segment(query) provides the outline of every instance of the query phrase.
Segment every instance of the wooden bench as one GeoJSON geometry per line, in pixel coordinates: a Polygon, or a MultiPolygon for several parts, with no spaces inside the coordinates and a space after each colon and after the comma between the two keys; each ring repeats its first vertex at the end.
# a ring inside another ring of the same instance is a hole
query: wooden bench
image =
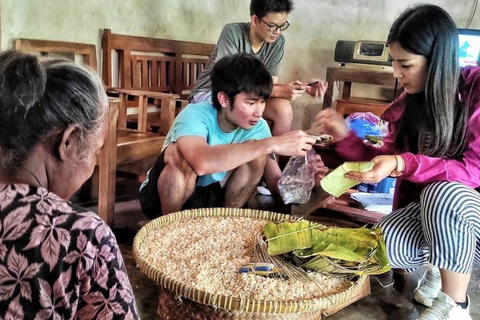
{"type": "MultiPolygon", "coordinates": [[[[176,113],[187,104],[186,100],[191,91],[196,80],[208,61],[215,48],[215,44],[182,41],[126,35],[112,33],[110,29],[104,29],[102,38],[103,60],[103,79],[110,92],[114,93],[117,88],[121,88],[126,96],[127,108],[138,106],[139,102],[137,98],[129,95],[127,90],[176,94],[180,96],[176,105],[176,113]]],[[[148,131],[153,127],[162,130],[157,108],[159,102],[148,96],[148,111],[146,120],[148,131]]],[[[131,120],[134,111],[129,111],[126,119],[131,120]]]]}

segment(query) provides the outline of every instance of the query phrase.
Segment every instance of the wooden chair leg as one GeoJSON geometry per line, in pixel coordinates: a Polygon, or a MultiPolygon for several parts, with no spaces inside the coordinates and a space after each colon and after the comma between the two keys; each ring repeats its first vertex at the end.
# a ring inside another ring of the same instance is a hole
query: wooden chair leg
{"type": "Polygon", "coordinates": [[[89,196],[92,200],[98,198],[98,194],[99,190],[98,191],[99,181],[99,172],[97,167],[96,167],[92,175],[82,187],[83,188],[85,193],[84,194],[89,196]]]}
{"type": "Polygon", "coordinates": [[[176,101],[173,99],[168,99],[162,98],[161,103],[161,113],[160,126],[159,133],[162,135],[167,135],[167,134],[171,127],[173,123],[176,113],[176,109],[175,111],[176,105],[176,101]]]}
{"type": "Polygon", "coordinates": [[[98,209],[98,213],[101,219],[105,221],[110,227],[113,227],[114,221],[115,190],[116,176],[116,139],[118,110],[120,102],[120,100],[112,97],[109,101],[110,110],[109,111],[109,119],[105,141],[103,150],[99,156],[98,162],[99,168],[99,186],[98,209]]]}
{"type": "Polygon", "coordinates": [[[148,101],[148,97],[145,95],[139,95],[138,98],[138,131],[142,131],[143,132],[147,131],[147,115],[148,101]]]}
{"type": "Polygon", "coordinates": [[[127,115],[127,113],[128,95],[124,93],[119,93],[120,105],[118,105],[117,112],[118,116],[116,117],[119,118],[115,121],[118,123],[117,128],[120,129],[126,129],[127,115]]]}

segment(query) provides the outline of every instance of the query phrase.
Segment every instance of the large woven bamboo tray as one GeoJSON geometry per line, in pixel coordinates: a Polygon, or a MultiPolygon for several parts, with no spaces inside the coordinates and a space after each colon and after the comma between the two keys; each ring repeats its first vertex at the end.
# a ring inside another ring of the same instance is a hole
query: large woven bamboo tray
{"type": "Polygon", "coordinates": [[[139,252],[145,237],[150,231],[161,229],[174,222],[209,217],[224,218],[222,217],[250,218],[274,221],[296,221],[294,217],[283,214],[265,211],[245,209],[223,208],[205,208],[178,212],[155,219],[148,223],[139,231],[134,240],[133,251],[135,259],[141,271],[164,288],[160,290],[160,299],[158,313],[159,319],[305,319],[321,319],[321,315],[330,315],[340,310],[361,298],[370,294],[370,285],[368,276],[362,276],[355,279],[349,287],[344,290],[328,296],[314,299],[285,301],[263,300],[255,300],[217,294],[213,292],[207,292],[182,283],[182,279],[174,279],[164,274],[149,262],[148,256],[144,257],[139,252]]]}

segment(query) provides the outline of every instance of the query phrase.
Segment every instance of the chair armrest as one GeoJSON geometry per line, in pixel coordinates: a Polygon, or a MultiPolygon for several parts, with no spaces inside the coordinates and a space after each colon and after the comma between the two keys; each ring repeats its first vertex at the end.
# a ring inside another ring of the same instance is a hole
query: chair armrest
{"type": "Polygon", "coordinates": [[[164,99],[180,99],[180,95],[176,94],[159,92],[143,90],[130,89],[122,88],[110,87],[106,89],[107,94],[108,93],[117,93],[117,94],[121,93],[134,96],[147,96],[151,98],[164,99]]]}

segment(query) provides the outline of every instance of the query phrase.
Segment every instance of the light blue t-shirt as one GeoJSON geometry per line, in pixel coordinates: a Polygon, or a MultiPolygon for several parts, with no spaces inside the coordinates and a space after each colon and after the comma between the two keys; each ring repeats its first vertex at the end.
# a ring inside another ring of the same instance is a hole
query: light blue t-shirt
{"type": "MultiPolygon", "coordinates": [[[[202,102],[194,104],[190,104],[185,107],[175,119],[171,129],[167,135],[163,146],[162,151],[171,143],[177,141],[177,139],[183,136],[200,136],[205,138],[209,146],[226,144],[241,143],[250,140],[257,140],[270,137],[271,133],[266,121],[262,119],[252,128],[248,130],[238,128],[231,132],[223,132],[219,126],[217,120],[217,116],[218,112],[211,102],[202,102]]],[[[199,186],[206,186],[222,180],[226,176],[227,172],[220,172],[201,176],[200,175],[197,184],[199,186]]]]}

